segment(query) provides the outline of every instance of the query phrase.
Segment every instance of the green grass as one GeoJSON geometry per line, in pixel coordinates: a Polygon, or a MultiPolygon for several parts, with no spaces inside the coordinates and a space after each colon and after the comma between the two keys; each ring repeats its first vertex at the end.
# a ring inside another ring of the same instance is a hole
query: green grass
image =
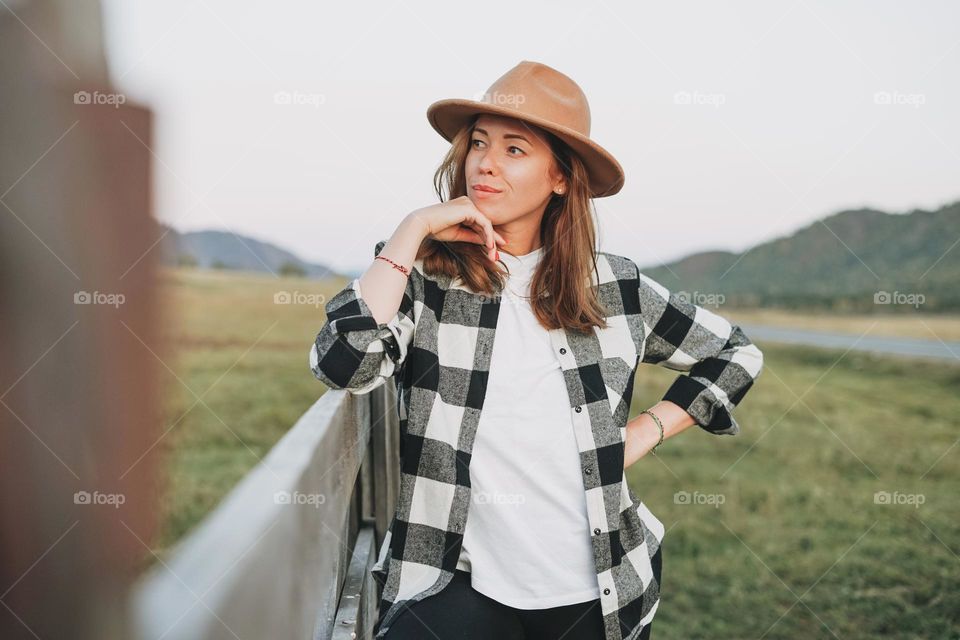
{"type": "Polygon", "coordinates": [[[247,474],[321,394],[325,387],[310,374],[307,354],[313,338],[323,323],[323,305],[273,304],[276,291],[294,291],[331,296],[346,283],[321,283],[293,278],[280,279],[225,272],[221,273],[178,269],[165,272],[166,303],[174,320],[166,326],[166,337],[177,354],[168,364],[176,374],[166,373],[165,429],[171,429],[161,441],[168,477],[162,507],[161,528],[156,547],[164,550],[193,527],[247,474]]]}
{"type": "MultiPolygon", "coordinates": [[[[662,599],[654,630],[658,638],[960,638],[960,463],[960,447],[955,447],[960,399],[960,367],[790,346],[762,345],[766,368],[735,414],[742,429],[738,436],[715,436],[695,427],[660,445],[657,457],[647,456],[627,470],[631,486],[665,524],[662,599]],[[674,493],[680,491],[723,495],[721,506],[674,503],[674,493]],[[876,491],[923,495],[923,505],[874,504],[876,491]]],[[[635,412],[655,403],[676,373],[645,366],[639,370],[635,412]]]]}
{"type": "MultiPolygon", "coordinates": [[[[633,490],[666,525],[661,606],[655,622],[655,638],[960,638],[960,445],[955,446],[960,405],[960,366],[807,348],[763,344],[765,370],[735,415],[743,430],[739,436],[714,436],[694,426],[631,466],[627,473],[633,490]],[[875,491],[923,495],[922,506],[874,504],[875,491]],[[676,491],[724,496],[720,507],[674,503],[676,491]]],[[[323,306],[273,304],[273,293],[284,290],[333,295],[346,283],[172,269],[164,280],[174,320],[166,329],[179,356],[167,362],[192,393],[169,373],[165,430],[178,421],[161,441],[169,474],[158,547],[164,549],[193,528],[268,451],[325,389],[307,370],[307,351],[323,320],[323,306]]],[[[639,369],[632,415],[656,403],[678,372],[647,366],[639,369]]]]}

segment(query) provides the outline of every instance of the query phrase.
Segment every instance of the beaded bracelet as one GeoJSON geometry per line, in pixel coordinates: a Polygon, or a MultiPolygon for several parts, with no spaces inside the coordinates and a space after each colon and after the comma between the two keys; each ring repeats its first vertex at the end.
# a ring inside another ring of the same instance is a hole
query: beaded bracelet
{"type": "Polygon", "coordinates": [[[652,411],[648,410],[642,410],[641,414],[645,413],[650,415],[654,420],[658,427],[659,428],[660,436],[658,443],[651,449],[651,453],[656,454],[656,448],[663,442],[664,436],[664,429],[662,424],[660,420],[652,411]]]}
{"type": "Polygon", "coordinates": [[[405,267],[394,262],[388,258],[381,255],[377,255],[375,259],[380,259],[384,260],[388,262],[396,269],[403,273],[407,276],[409,276],[409,270],[405,267]]]}

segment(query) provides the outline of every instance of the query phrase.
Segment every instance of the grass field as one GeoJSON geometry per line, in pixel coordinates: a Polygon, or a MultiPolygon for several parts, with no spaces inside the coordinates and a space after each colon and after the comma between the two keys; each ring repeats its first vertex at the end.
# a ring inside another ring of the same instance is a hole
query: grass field
{"type": "MultiPolygon", "coordinates": [[[[765,354],[765,370],[735,414],[743,432],[737,436],[715,436],[693,427],[629,468],[630,485],[666,526],[661,607],[654,625],[655,638],[960,638],[960,421],[960,366],[759,343],[765,354]],[[889,492],[890,504],[875,501],[876,492],[889,492]]],[[[157,546],[164,549],[195,525],[271,447],[324,390],[306,366],[309,346],[323,321],[323,304],[274,304],[274,295],[281,291],[330,296],[346,283],[173,269],[164,275],[166,300],[177,321],[166,328],[179,356],[168,363],[183,383],[168,375],[165,429],[176,423],[161,443],[171,479],[163,506],[163,530],[157,546]]],[[[656,367],[639,368],[632,414],[655,403],[677,373],[656,367]]],[[[940,319],[936,327],[942,337],[960,335],[956,320],[940,319]]],[[[903,330],[903,319],[892,319],[897,331],[903,330]]],[[[757,320],[730,313],[743,323],[757,320]]],[[[843,319],[823,327],[837,330],[843,319]]]]}

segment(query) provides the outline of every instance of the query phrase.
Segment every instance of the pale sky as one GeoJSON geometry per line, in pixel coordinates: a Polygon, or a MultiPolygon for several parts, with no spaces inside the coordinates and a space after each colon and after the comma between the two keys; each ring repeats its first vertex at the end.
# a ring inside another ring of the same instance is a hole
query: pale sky
{"type": "Polygon", "coordinates": [[[347,270],[367,267],[376,241],[389,236],[405,213],[436,202],[432,176],[448,145],[429,125],[424,114],[431,101],[451,97],[473,98],[521,60],[541,61],[569,75],[585,90],[592,112],[592,137],[616,156],[626,171],[626,185],[618,195],[597,200],[601,249],[630,257],[645,267],[708,249],[740,250],[792,231],[841,209],[868,206],[890,211],[937,207],[960,198],[960,3],[944,1],[878,2],[779,1],[654,3],[605,0],[594,2],[489,2],[482,5],[404,0],[369,3],[335,3],[295,0],[273,3],[230,0],[104,0],[108,50],[114,83],[129,98],[149,105],[156,115],[155,162],[156,216],[179,229],[225,228],[283,246],[308,260],[347,270]],[[276,104],[277,91],[297,95],[297,104],[276,104]]]}

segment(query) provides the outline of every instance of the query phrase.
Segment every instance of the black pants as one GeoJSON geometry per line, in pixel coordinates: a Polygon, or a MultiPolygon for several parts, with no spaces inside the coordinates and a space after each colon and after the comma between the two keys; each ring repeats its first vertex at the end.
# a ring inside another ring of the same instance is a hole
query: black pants
{"type": "Polygon", "coordinates": [[[471,585],[469,572],[456,570],[451,582],[440,592],[416,602],[396,617],[384,638],[392,640],[604,640],[604,624],[599,600],[544,609],[518,609],[498,602],[473,589],[471,585]]]}

